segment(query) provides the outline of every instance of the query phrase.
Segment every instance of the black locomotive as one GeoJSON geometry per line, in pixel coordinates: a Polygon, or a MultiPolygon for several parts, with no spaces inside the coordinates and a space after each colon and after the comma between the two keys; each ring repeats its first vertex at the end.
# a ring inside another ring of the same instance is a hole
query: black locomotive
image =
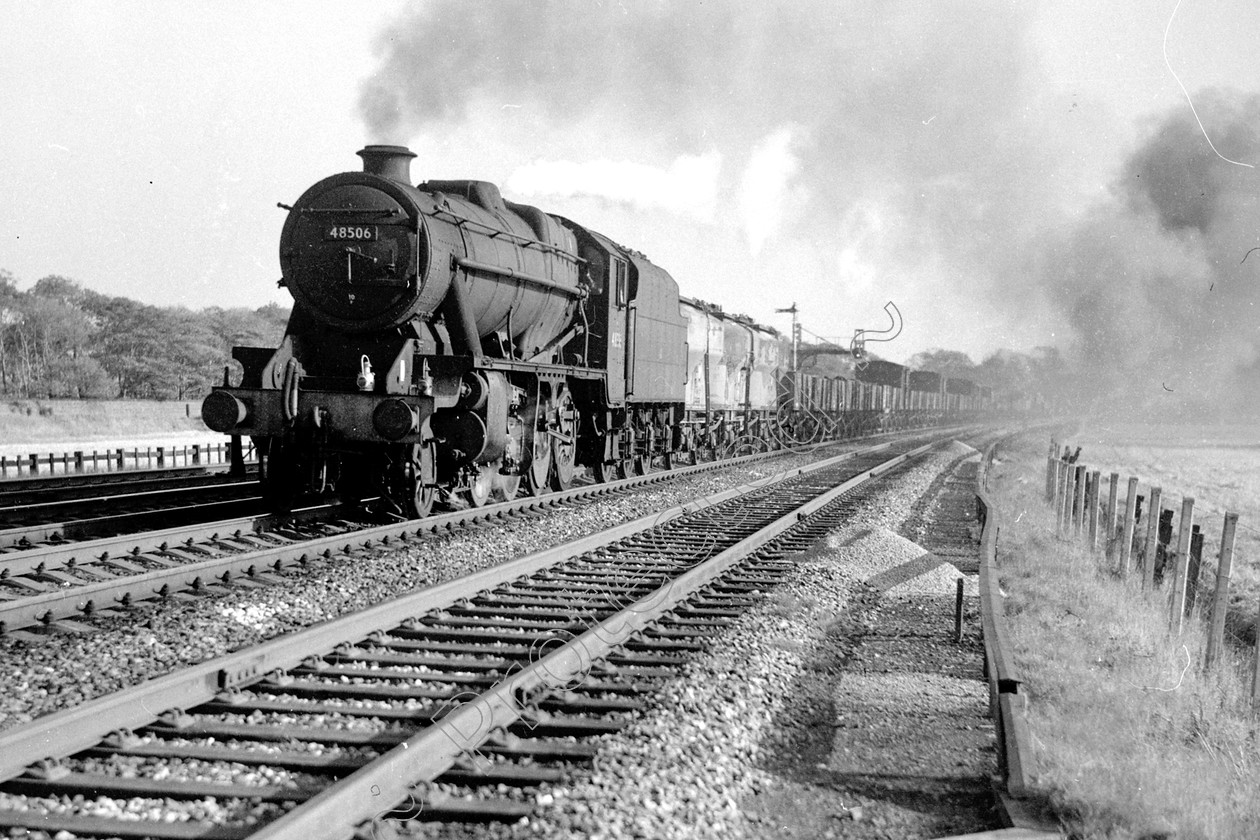
{"type": "Polygon", "coordinates": [[[283,281],[295,300],[280,348],[236,347],[232,355],[244,368],[239,385],[216,387],[203,403],[203,419],[214,431],[252,437],[259,456],[261,480],[274,510],[287,510],[298,494],[332,492],[343,498],[383,497],[405,516],[424,517],[440,497],[460,497],[473,506],[498,497],[566,488],[582,466],[598,481],[746,449],[940,421],[945,416],[984,407],[990,396],[969,382],[911,371],[890,363],[849,364],[847,371],[803,373],[791,365],[793,347],[774,330],[701,301],[682,298],[672,277],[641,254],[570,220],[503,199],[494,184],[478,181],[432,181],[413,186],[408,173],[412,152],[400,146],[370,146],[360,151],[364,171],[338,174],[314,184],[290,209],[279,244],[283,281]]]}

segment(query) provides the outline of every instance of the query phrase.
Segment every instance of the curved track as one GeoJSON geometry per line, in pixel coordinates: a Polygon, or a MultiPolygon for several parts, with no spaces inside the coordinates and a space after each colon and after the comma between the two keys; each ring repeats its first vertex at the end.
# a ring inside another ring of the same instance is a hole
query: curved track
{"type": "Polygon", "coordinates": [[[581,738],[622,728],[643,689],[664,676],[747,606],[787,568],[782,554],[811,543],[844,516],[849,493],[930,447],[920,441],[887,444],[792,471],[756,488],[738,488],[366,610],[33,722],[0,739],[0,826],[101,836],[206,837],[347,837],[393,819],[516,819],[530,808],[520,789],[556,778],[558,763],[590,760],[594,748],[581,738]]]}

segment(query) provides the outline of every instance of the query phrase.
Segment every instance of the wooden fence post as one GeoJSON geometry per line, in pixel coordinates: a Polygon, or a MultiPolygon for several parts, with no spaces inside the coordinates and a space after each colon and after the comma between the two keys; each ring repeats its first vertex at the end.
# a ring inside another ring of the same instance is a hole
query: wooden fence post
{"type": "Polygon", "coordinates": [[[1120,475],[1116,472],[1111,472],[1109,479],[1109,486],[1108,501],[1105,516],[1104,529],[1106,545],[1106,558],[1110,561],[1115,559],[1117,546],[1116,541],[1117,515],[1120,475]]]}
{"type": "Polygon", "coordinates": [[[1057,459],[1048,456],[1046,464],[1045,495],[1046,502],[1050,502],[1054,498],[1056,482],[1056,467],[1057,459]]]}
{"type": "Polygon", "coordinates": [[[1192,614],[1197,602],[1202,562],[1203,536],[1200,525],[1194,524],[1192,529],[1187,570],[1186,613],[1192,614]]]}
{"type": "MultiPolygon", "coordinates": [[[[1213,599],[1205,662],[1210,667],[1223,649],[1225,620],[1228,607],[1228,594],[1234,547],[1236,525],[1239,517],[1237,512],[1226,512],[1220,546],[1215,591],[1213,599]]],[[[1253,679],[1253,699],[1255,691],[1254,678],[1253,679]]]]}
{"type": "Polygon", "coordinates": [[[1133,535],[1135,527],[1138,481],[1137,477],[1129,477],[1128,482],[1128,487],[1119,555],[1119,574],[1121,578],[1127,577],[1131,560],[1133,535]]]}
{"type": "Polygon", "coordinates": [[[1056,534],[1062,534],[1063,529],[1064,507],[1064,499],[1067,493],[1067,484],[1066,477],[1068,466],[1066,463],[1059,461],[1056,468],[1056,494],[1055,498],[1056,520],[1056,534]]]}
{"type": "Polygon", "coordinates": [[[1098,521],[1101,472],[1096,470],[1090,474],[1089,485],[1089,493],[1086,500],[1089,509],[1088,522],[1088,541],[1090,553],[1097,553],[1098,521]]]}
{"type": "Polygon", "coordinates": [[[1147,516],[1147,535],[1143,551],[1143,588],[1147,590],[1153,589],[1154,583],[1154,572],[1158,549],[1158,540],[1162,489],[1158,487],[1151,487],[1147,516]]]}
{"type": "Polygon", "coordinates": [[[1065,491],[1063,501],[1063,531],[1064,535],[1070,535],[1071,531],[1071,521],[1075,491],[1075,470],[1072,464],[1065,464],[1064,471],[1065,491]]]}
{"type": "Polygon", "coordinates": [[[1072,515],[1073,529],[1073,535],[1079,538],[1081,536],[1084,522],[1084,504],[1087,491],[1087,471],[1085,465],[1076,465],[1074,472],[1074,494],[1072,515]]]}
{"type": "Polygon", "coordinates": [[[1186,601],[1186,589],[1190,542],[1192,530],[1194,498],[1186,496],[1183,500],[1177,551],[1175,559],[1174,584],[1170,609],[1170,630],[1180,636],[1183,627],[1186,601]]]}

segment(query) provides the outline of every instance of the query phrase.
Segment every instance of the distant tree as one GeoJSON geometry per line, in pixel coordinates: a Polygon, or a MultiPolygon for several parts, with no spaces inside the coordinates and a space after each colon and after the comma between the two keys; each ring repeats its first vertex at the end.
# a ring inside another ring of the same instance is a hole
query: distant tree
{"type": "Polygon", "coordinates": [[[962,352],[933,348],[913,355],[906,361],[906,366],[916,370],[928,370],[950,377],[957,377],[973,379],[976,369],[976,365],[968,355],[962,352]]]}

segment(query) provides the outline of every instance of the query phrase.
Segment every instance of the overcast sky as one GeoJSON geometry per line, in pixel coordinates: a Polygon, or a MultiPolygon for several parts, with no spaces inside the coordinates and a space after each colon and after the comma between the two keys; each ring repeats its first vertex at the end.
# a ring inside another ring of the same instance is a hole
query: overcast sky
{"type": "MultiPolygon", "coordinates": [[[[905,332],[883,352],[895,360],[932,346],[984,353],[1074,340],[1061,315],[1070,287],[1019,282],[1012,274],[1048,269],[1032,242],[1080,221],[1111,195],[1127,161],[1161,121],[1191,108],[1164,55],[1193,97],[1210,88],[1260,93],[1260,4],[1248,0],[1058,0],[1011,3],[557,3],[550,6],[468,2],[62,3],[0,1],[6,38],[0,61],[0,263],[26,287],[47,274],[65,275],[90,288],[155,304],[254,306],[290,298],[276,287],[281,209],[319,177],[360,167],[354,152],[368,142],[405,143],[417,153],[412,178],[475,178],[498,182],[507,197],[568,216],[643,252],[674,275],[684,291],[786,330],[787,320],[772,310],[797,301],[808,331],[847,339],[855,327],[883,328],[889,299],[904,315],[905,332]]],[[[1218,163],[1255,192],[1254,158],[1218,163]]],[[[1203,129],[1224,158],[1241,158],[1255,148],[1225,149],[1206,110],[1203,129]]]]}

